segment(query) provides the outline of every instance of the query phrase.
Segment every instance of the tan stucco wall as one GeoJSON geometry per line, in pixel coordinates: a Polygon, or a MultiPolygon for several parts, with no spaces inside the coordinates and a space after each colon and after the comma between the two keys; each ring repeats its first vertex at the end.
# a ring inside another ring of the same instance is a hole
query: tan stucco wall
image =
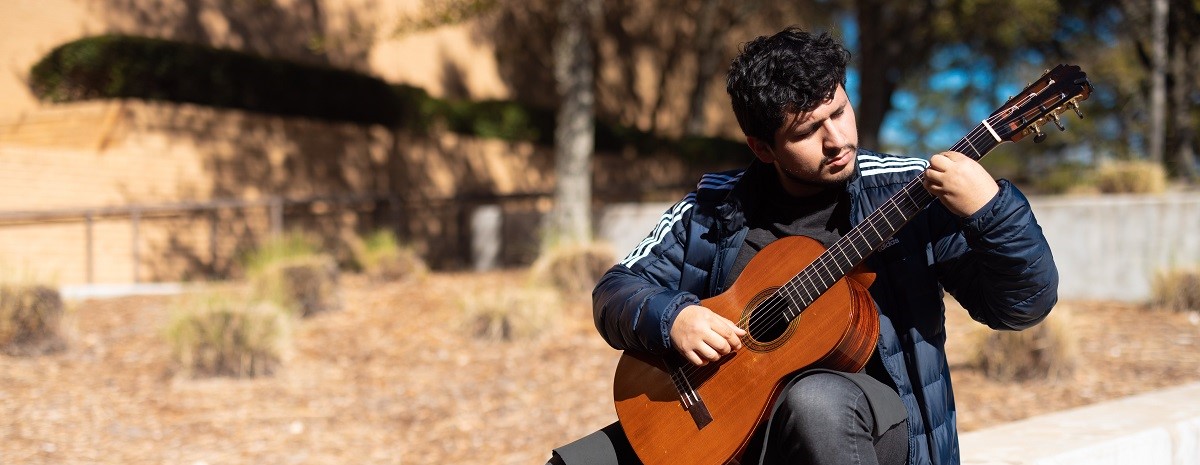
{"type": "MultiPolygon", "coordinates": [[[[327,205],[300,211],[289,210],[284,224],[316,231],[341,254],[353,236],[378,227],[394,227],[439,266],[462,266],[472,210],[482,204],[500,202],[507,211],[534,223],[506,225],[506,233],[515,235],[509,260],[527,260],[536,237],[536,211],[545,211],[553,184],[553,149],[525,143],[483,140],[443,133],[425,135],[387,129],[268,116],[189,105],[173,105],[132,100],[67,104],[31,112],[18,122],[0,126],[0,262],[72,283],[87,282],[90,267],[93,282],[129,282],[134,280],[132,220],[126,215],[98,216],[93,223],[90,262],[83,216],[32,222],[4,220],[4,213],[96,209],[107,207],[155,206],[223,200],[252,201],[276,197],[287,198],[392,196],[401,208],[392,213],[387,205],[358,204],[342,209],[327,205]],[[533,195],[529,200],[502,200],[507,196],[533,195]]],[[[171,281],[237,273],[237,255],[272,233],[266,206],[246,209],[222,208],[216,214],[173,211],[144,214],[138,224],[137,243],[141,259],[135,278],[144,281],[171,281]]],[[[685,166],[678,158],[628,153],[596,156],[593,181],[598,203],[674,196],[706,166],[685,166]]],[[[731,158],[730,167],[745,162],[731,158]]]]}
{"type": "Polygon", "coordinates": [[[420,12],[421,0],[318,0],[322,14],[319,21],[305,11],[306,2],[298,0],[275,0],[267,2],[222,2],[215,0],[188,2],[161,0],[7,0],[0,3],[0,121],[15,118],[38,107],[25,82],[30,67],[53,47],[86,35],[115,32],[194,41],[302,61],[321,62],[371,73],[391,82],[422,86],[438,97],[446,94],[447,70],[455,70],[454,82],[473,98],[508,98],[510,93],[498,74],[494,50],[474,34],[475,25],[470,23],[399,34],[394,32],[396,21],[420,12]],[[198,11],[188,12],[185,5],[194,5],[198,11]]]}
{"type": "MultiPolygon", "coordinates": [[[[461,262],[473,199],[549,192],[553,185],[552,150],[527,144],[472,139],[449,134],[420,135],[380,128],[280,118],[187,105],[121,101],[44,105],[34,101],[24,81],[31,65],[53,47],[84,35],[119,32],[190,40],[293,59],[363,70],[395,83],[419,85],[438,97],[511,98],[518,92],[501,76],[506,72],[483,26],[479,21],[395,34],[390,27],[405,15],[419,11],[425,0],[282,0],[231,2],[222,0],[12,0],[0,2],[0,213],[232,200],[251,201],[275,196],[296,197],[390,194],[405,204],[404,212],[348,211],[289,212],[289,221],[316,221],[332,241],[380,225],[396,227],[437,263],[452,267],[461,262]]],[[[219,211],[216,222],[206,214],[141,218],[136,241],[142,260],[135,273],[133,228],[129,218],[98,218],[92,223],[91,280],[101,282],[197,279],[234,270],[238,253],[271,232],[267,211],[260,207],[241,214],[219,211]]],[[[89,279],[85,224],[79,218],[47,224],[0,223],[0,261],[72,284],[89,279]]],[[[597,156],[594,167],[597,201],[632,200],[651,195],[673,196],[699,167],[684,167],[678,159],[626,152],[597,156]]],[[[617,86],[603,86],[596,100],[626,123],[669,130],[684,114],[667,104],[652,118],[658,72],[645,50],[633,56],[637,68],[599,70],[600,82],[633,79],[636,96],[617,86]]],[[[542,198],[504,204],[532,222],[549,203],[542,198]]],[[[724,99],[710,99],[711,127],[728,127],[724,99]]],[[[524,92],[553,102],[553,86],[526,82],[524,92]]],[[[617,60],[625,57],[611,43],[597,46],[602,59],[617,60]]],[[[536,242],[532,225],[505,226],[506,230],[536,242]]],[[[685,92],[673,84],[676,100],[685,92]]]]}

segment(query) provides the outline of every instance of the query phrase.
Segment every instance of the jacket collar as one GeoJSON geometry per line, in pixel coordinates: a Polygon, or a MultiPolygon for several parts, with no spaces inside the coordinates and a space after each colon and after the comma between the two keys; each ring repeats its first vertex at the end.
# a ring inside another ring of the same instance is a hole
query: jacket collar
{"type": "MultiPolygon", "coordinates": [[[[723,224],[727,232],[733,232],[742,228],[745,223],[746,215],[757,205],[761,204],[759,197],[763,190],[755,188],[756,184],[769,181],[765,176],[774,176],[775,172],[773,166],[754,158],[732,189],[726,192],[722,199],[709,199],[717,201],[714,209],[719,218],[724,219],[723,224]]],[[[855,170],[850,179],[845,183],[844,190],[852,196],[856,192],[861,191],[861,157],[855,157],[855,170]]],[[[873,152],[859,148],[857,154],[872,154],[873,152]]],[[[852,210],[855,205],[851,202],[852,210]]]]}

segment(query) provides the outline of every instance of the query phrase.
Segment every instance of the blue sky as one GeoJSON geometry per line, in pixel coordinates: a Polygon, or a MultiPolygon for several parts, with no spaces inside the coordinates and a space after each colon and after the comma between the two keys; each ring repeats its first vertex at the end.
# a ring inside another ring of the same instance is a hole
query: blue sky
{"type": "MultiPolygon", "coordinates": [[[[945,50],[934,55],[930,64],[935,70],[927,84],[929,89],[937,93],[954,94],[970,87],[977,89],[988,89],[995,86],[994,95],[972,100],[966,106],[966,115],[957,109],[932,107],[919,101],[915,93],[902,89],[892,96],[892,109],[885,119],[880,134],[881,145],[894,148],[904,155],[928,157],[931,153],[921,153],[921,145],[934,150],[947,149],[984,119],[1010,96],[1020,91],[1023,86],[1008,82],[994,83],[998,76],[991,67],[976,61],[969,66],[962,65],[970,62],[970,50],[964,47],[945,50]],[[910,129],[913,122],[928,126],[936,122],[941,123],[930,134],[928,140],[919,141],[910,129]]],[[[857,23],[852,18],[846,17],[840,23],[840,32],[846,46],[852,50],[858,50],[857,23]]],[[[859,89],[860,77],[858,68],[848,69],[846,89],[851,99],[856,105],[861,103],[859,89]]],[[[884,147],[868,147],[881,151],[884,147]]]]}

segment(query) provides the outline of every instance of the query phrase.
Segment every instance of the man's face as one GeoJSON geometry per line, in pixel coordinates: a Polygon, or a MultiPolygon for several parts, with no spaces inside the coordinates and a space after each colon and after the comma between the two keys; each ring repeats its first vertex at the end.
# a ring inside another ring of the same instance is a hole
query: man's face
{"type": "Polygon", "coordinates": [[[830,100],[824,102],[810,112],[802,114],[789,113],[785,114],[784,122],[771,143],[748,137],[748,143],[759,159],[775,166],[785,190],[795,196],[808,195],[842,183],[849,179],[854,171],[858,140],[855,116],[844,89],[839,86],[830,100]]]}

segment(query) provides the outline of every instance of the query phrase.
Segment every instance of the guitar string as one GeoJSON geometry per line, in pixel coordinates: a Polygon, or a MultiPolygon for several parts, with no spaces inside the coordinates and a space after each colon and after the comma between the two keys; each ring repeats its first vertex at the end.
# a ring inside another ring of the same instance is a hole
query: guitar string
{"type": "MultiPolygon", "coordinates": [[[[799,311],[794,314],[784,312],[795,308],[806,307],[819,298],[823,291],[814,296],[816,280],[820,278],[822,282],[820,287],[827,289],[838,282],[831,275],[829,259],[832,253],[824,253],[819,256],[794,278],[779,288],[786,292],[789,296],[768,301],[768,305],[758,307],[746,314],[739,320],[738,325],[747,329],[747,335],[741,337],[744,344],[753,334],[798,317],[799,311]],[[787,285],[797,280],[805,286],[795,289],[787,285]],[[755,316],[766,314],[765,319],[752,320],[747,325],[747,320],[755,316]],[[829,277],[819,274],[822,268],[829,277]]],[[[923,173],[911,181],[895,196],[887,201],[863,222],[869,224],[880,244],[885,238],[873,226],[888,215],[898,214],[897,222],[907,222],[905,216],[917,214],[925,205],[920,204],[926,201],[932,201],[932,197],[920,186],[923,173]],[[904,211],[898,201],[908,200],[914,207],[912,213],[904,211]],[[920,202],[912,198],[914,194],[920,197],[927,197],[920,202]]],[[[838,249],[843,255],[848,244],[864,241],[869,245],[872,241],[867,237],[865,228],[855,228],[841,240],[834,244],[829,250],[838,249]]],[[[984,134],[976,128],[962,140],[967,140],[972,137],[979,137],[984,134]]],[[[699,373],[698,369],[690,368],[683,370],[685,376],[691,377],[699,373]]],[[[858,248],[854,248],[857,256],[856,261],[865,258],[858,248]]],[[[772,297],[779,296],[778,290],[772,297]]]]}
{"type": "MultiPolygon", "coordinates": [[[[823,268],[831,279],[835,273],[830,272],[829,253],[823,252],[799,273],[779,288],[789,295],[780,299],[771,299],[780,295],[778,291],[763,302],[771,302],[767,305],[755,308],[741,317],[736,325],[746,328],[747,334],[740,337],[744,345],[757,332],[771,328],[776,325],[795,319],[803,310],[798,310],[794,316],[784,313],[794,307],[801,308],[799,304],[803,302],[805,307],[816,301],[824,291],[813,295],[816,279],[821,277],[823,285],[819,286],[827,289],[835,285],[839,278],[828,284],[824,284],[825,276],[821,276],[817,267],[823,268]],[[798,289],[792,289],[787,285],[798,279],[802,281],[807,280],[806,286],[802,286],[798,289]],[[748,321],[761,312],[767,313],[766,320],[761,319],[748,321]]],[[[891,226],[886,217],[890,214],[898,214],[897,222],[902,224],[912,218],[903,218],[910,213],[902,210],[898,202],[902,196],[918,207],[910,214],[915,217],[923,207],[911,196],[924,194],[932,198],[921,186],[924,172],[911,181],[896,195],[889,199],[861,223],[868,223],[881,244],[887,239],[874,228],[880,217],[891,226]],[[890,207],[892,211],[886,211],[890,207]],[[915,193],[910,191],[920,191],[915,193]]],[[[864,228],[856,227],[826,251],[836,248],[844,255],[846,246],[842,243],[851,243],[858,240],[864,240],[866,245],[871,243],[864,228]]],[[[979,125],[950,149],[958,151],[966,150],[958,146],[971,138],[981,137],[988,134],[979,125]]],[[[698,366],[689,364],[682,374],[690,378],[698,374],[700,370],[713,364],[698,366]]],[[[855,262],[866,258],[855,249],[857,257],[855,262]]],[[[893,230],[887,236],[892,235],[897,231],[893,230]]]]}
{"type": "MultiPolygon", "coordinates": [[[[793,290],[788,288],[788,297],[784,298],[792,301],[798,309],[795,315],[789,316],[784,313],[792,307],[786,302],[778,302],[785,299],[777,299],[765,308],[756,308],[745,314],[737,323],[738,327],[745,327],[747,335],[739,337],[745,345],[756,331],[770,328],[785,321],[790,325],[790,320],[797,318],[804,310],[798,304],[800,300],[794,300],[791,296],[794,292],[798,298],[800,289],[793,290]],[[755,322],[751,321],[747,325],[747,321],[759,311],[764,311],[772,315],[767,317],[773,319],[762,325],[754,326],[755,322]]],[[[890,206],[901,216],[901,226],[913,217],[918,214],[935,198],[924,189],[912,189],[916,186],[921,185],[924,178],[924,171],[902,188],[900,192],[889,199],[874,212],[864,219],[863,223],[872,223],[874,217],[878,215],[884,216],[888,214],[885,209],[890,206]],[[904,195],[914,206],[915,210],[908,219],[903,218],[906,213],[899,207],[900,193],[904,195]],[[911,196],[915,195],[922,197],[919,202],[911,196]]],[[[971,139],[983,136],[980,129],[984,126],[981,124],[957,142],[950,150],[962,153],[969,147],[978,156],[973,159],[978,160],[990,152],[1003,141],[996,142],[992,137],[984,137],[982,141],[974,141],[978,143],[984,143],[997,142],[994,146],[980,153],[971,139]],[[965,142],[968,147],[960,147],[965,142]]],[[[719,363],[710,363],[703,366],[699,366],[688,363],[684,368],[678,370],[685,380],[694,378],[698,375],[706,375],[717,370],[719,363]]],[[[865,228],[861,228],[861,222],[859,227],[855,227],[845,236],[837,241],[830,249],[837,247],[845,258],[844,243],[853,243],[856,239],[846,239],[858,232],[858,239],[865,240],[868,245],[872,242],[867,239],[865,228]]],[[[810,269],[815,269],[813,265],[820,261],[828,261],[832,255],[826,250],[803,270],[779,288],[783,289],[798,279],[802,281],[805,279],[801,275],[809,274],[810,269]]],[[[808,299],[805,308],[817,300],[825,291],[818,292],[816,296],[812,296],[813,289],[807,286],[801,287],[805,292],[804,298],[808,299]]],[[[1060,100],[1052,106],[1050,112],[1062,106],[1068,101],[1065,94],[1060,94],[1060,100]]],[[[869,224],[878,239],[876,242],[882,245],[886,239],[874,228],[874,224],[869,224]]],[[[1030,110],[1021,114],[1023,121],[1036,121],[1028,115],[1038,113],[1038,112],[1030,110]]],[[[1004,133],[1004,140],[1016,132],[1001,125],[1004,133]]],[[[993,125],[997,123],[989,121],[994,118],[999,119],[1002,112],[997,112],[995,116],[990,116],[983,121],[993,125]]],[[[866,258],[874,249],[872,249],[851,262],[857,262],[866,258]]],[[[821,286],[827,290],[837,283],[841,278],[837,278],[830,284],[821,286]]],[[[679,383],[675,370],[670,370],[673,382],[679,383]]],[[[815,277],[809,276],[807,281],[810,286],[815,283],[815,277]]],[[[895,228],[887,237],[891,237],[900,228],[895,228]]],[[[829,271],[827,262],[820,265],[829,271]]],[[[778,295],[778,291],[769,298],[765,302],[778,295]]],[[[846,276],[843,272],[842,277],[846,276]]]]}
{"type": "MultiPolygon", "coordinates": [[[[890,224],[886,219],[888,212],[883,211],[890,206],[900,217],[901,226],[926,207],[934,200],[933,196],[923,189],[914,189],[914,187],[920,185],[924,177],[924,171],[905,186],[898,194],[889,199],[874,213],[868,216],[863,223],[871,223],[876,216],[881,216],[890,224]],[[905,219],[906,212],[900,209],[898,202],[902,199],[900,193],[906,194],[903,197],[908,199],[915,209],[909,218],[905,219]],[[921,197],[920,201],[912,198],[913,194],[921,197]]],[[[795,318],[804,311],[799,304],[794,306],[799,309],[796,314],[790,316],[784,313],[792,307],[786,302],[779,302],[783,299],[778,299],[766,308],[756,308],[739,319],[738,326],[745,326],[748,335],[740,337],[743,343],[748,343],[747,339],[751,337],[756,329],[761,330],[763,325],[754,326],[755,322],[747,324],[747,320],[756,314],[760,310],[773,315],[767,317],[773,319],[763,323],[767,329],[786,320],[790,324],[790,320],[795,318]]],[[[982,135],[979,130],[984,125],[979,125],[950,149],[965,154],[966,148],[970,148],[977,156],[973,159],[978,160],[993,150],[1000,142],[981,153],[972,142],[972,138],[978,138],[982,135]],[[967,143],[967,147],[960,147],[962,143],[967,143]]],[[[804,280],[801,275],[810,274],[808,270],[815,269],[813,265],[818,261],[827,262],[833,254],[824,252],[802,270],[779,289],[783,289],[797,279],[804,280]]],[[[704,366],[699,366],[688,364],[687,368],[682,369],[682,375],[689,378],[707,371],[715,371],[719,364],[712,363],[704,366]]],[[[808,287],[801,287],[805,292],[804,297],[808,300],[804,307],[809,306],[825,292],[819,292],[814,298],[811,285],[815,283],[815,277],[808,276],[808,287]]],[[[844,248],[846,243],[853,243],[856,239],[852,238],[846,241],[840,240],[829,249],[837,248],[846,257],[844,248]]],[[[858,239],[867,240],[865,228],[856,227],[844,237],[850,237],[861,228],[858,239]]],[[[1052,106],[1050,111],[1057,109],[1069,101],[1065,94],[1060,94],[1059,101],[1052,106]]],[[[1031,110],[1021,113],[1022,121],[1035,121],[1028,115],[1039,113],[1031,110]]],[[[795,305],[798,301],[791,297],[794,292],[799,297],[799,290],[785,289],[788,294],[787,300],[791,300],[795,305]]],[[[874,227],[874,223],[869,225],[879,240],[873,242],[883,243],[885,239],[874,227]]],[[[1002,125],[1005,140],[1016,131],[1010,130],[1002,125]]],[[[831,283],[822,285],[826,290],[836,284],[840,277],[831,283]]],[[[992,138],[983,137],[983,141],[974,141],[978,143],[993,142],[992,138]]],[[[983,121],[987,122],[994,118],[1000,118],[1000,111],[995,116],[991,116],[983,121]]],[[[824,262],[820,266],[825,268],[829,273],[829,264],[824,262]]],[[[893,227],[893,231],[887,235],[889,237],[900,229],[893,227]]],[[[858,261],[866,258],[860,254],[858,258],[850,261],[858,261]]],[[[830,280],[834,275],[839,273],[831,273],[830,280]]],[[[672,373],[673,380],[676,374],[672,373]]],[[[990,130],[987,135],[992,135],[990,130]]],[[[872,243],[868,239],[867,244],[872,243]]],[[[995,124],[994,121],[988,124],[995,124]]],[[[778,292],[772,296],[777,296],[778,292]]],[[[1044,112],[1049,112],[1043,109],[1044,112]]]]}
{"type": "MultiPolygon", "coordinates": [[[[838,268],[835,257],[838,252],[846,257],[848,262],[856,262],[866,257],[861,251],[867,247],[856,246],[861,241],[868,246],[872,242],[881,242],[886,239],[875,227],[881,220],[887,224],[892,231],[889,236],[899,229],[890,223],[893,218],[898,224],[907,221],[906,217],[914,216],[933,199],[920,185],[923,173],[877,209],[879,213],[870,215],[863,221],[874,233],[878,240],[872,241],[866,234],[866,228],[856,228],[846,235],[847,240],[840,240],[828,249],[831,252],[820,255],[801,272],[799,277],[802,284],[808,284],[800,289],[793,289],[790,281],[781,287],[796,305],[807,299],[809,304],[817,297],[810,292],[802,294],[798,291],[802,289],[811,291],[812,287],[825,287],[838,281],[832,277],[844,272],[838,268]],[[855,258],[850,260],[846,248],[855,252],[855,258]],[[912,208],[901,205],[906,199],[912,208]],[[821,268],[825,270],[827,277],[820,274],[821,268]],[[815,286],[819,277],[821,281],[820,286],[815,286]],[[831,271],[831,265],[835,265],[836,271],[831,271]],[[914,196],[920,198],[919,202],[914,196]]],[[[768,307],[766,311],[779,311],[779,306],[787,303],[779,303],[774,307],[768,307]]],[[[977,131],[973,131],[963,140],[982,135],[977,131]]],[[[776,319],[767,323],[767,327],[782,322],[776,319]]],[[[745,323],[749,315],[738,323],[745,323]]],[[[753,329],[763,329],[760,325],[753,329]]]]}
{"type": "MultiPolygon", "coordinates": [[[[820,292],[814,297],[811,292],[813,288],[828,288],[838,281],[834,277],[848,272],[851,263],[861,260],[868,254],[861,253],[862,247],[857,247],[857,241],[866,240],[868,245],[872,242],[868,238],[864,227],[856,237],[857,228],[847,235],[850,239],[836,243],[805,268],[800,275],[807,275],[807,286],[796,290],[792,280],[780,287],[797,308],[804,307],[799,303],[809,304],[820,296],[820,292]],[[846,266],[834,267],[836,271],[830,272],[830,260],[837,264],[836,256],[839,252],[846,260],[846,266]],[[849,244],[854,244],[855,259],[850,259],[845,250],[849,244]],[[828,276],[821,276],[819,268],[823,268],[828,276]],[[815,286],[817,277],[821,279],[820,286],[815,286]],[[799,290],[809,291],[801,296],[799,290]]],[[[925,174],[923,172],[877,210],[881,213],[870,215],[865,223],[874,231],[877,240],[873,242],[882,243],[886,238],[874,228],[881,218],[892,231],[888,236],[893,234],[900,228],[891,224],[891,218],[902,224],[918,213],[935,198],[918,185],[925,174]],[[905,199],[910,205],[912,210],[902,204],[905,199]]],[[[981,134],[978,127],[950,149],[963,152],[969,147],[977,154],[976,160],[983,156],[972,143],[972,138],[979,138],[981,134]]],[[[780,302],[773,306],[763,308],[768,312],[776,312],[788,303],[780,302]]],[[[777,318],[765,322],[768,328],[782,322],[777,318]]],[[[761,329],[761,326],[751,326],[762,320],[750,321],[749,329],[761,329]]],[[[797,284],[803,284],[806,277],[797,275],[797,284]]],[[[797,317],[798,314],[781,314],[784,319],[797,317]]],[[[990,139],[984,138],[983,142],[990,142],[990,139]]],[[[745,323],[745,316],[739,323],[745,323]]],[[[751,317],[757,313],[750,313],[751,317]]]]}

